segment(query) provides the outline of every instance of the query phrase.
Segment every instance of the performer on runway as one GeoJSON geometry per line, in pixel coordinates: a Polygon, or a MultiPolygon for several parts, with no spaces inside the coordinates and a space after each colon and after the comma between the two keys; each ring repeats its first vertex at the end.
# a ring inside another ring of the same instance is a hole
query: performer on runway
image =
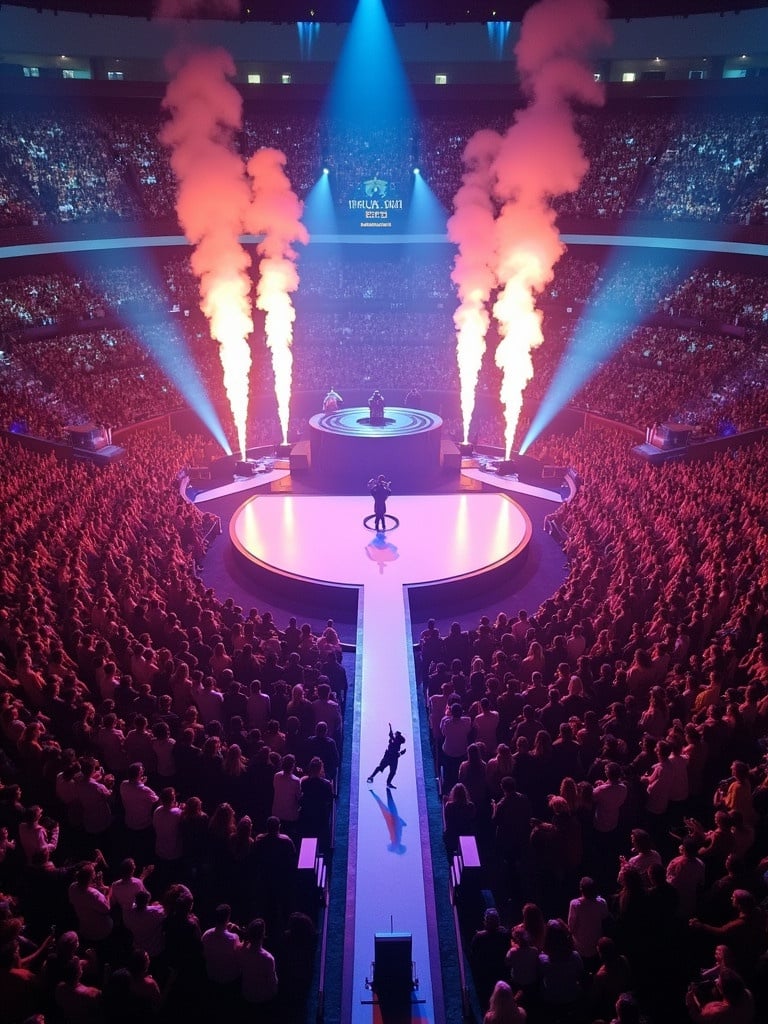
{"type": "Polygon", "coordinates": [[[387,748],[377,768],[367,777],[367,783],[372,784],[374,777],[379,773],[384,772],[385,768],[389,769],[388,776],[386,784],[387,788],[394,789],[393,779],[396,773],[400,757],[405,753],[405,737],[398,731],[394,733],[389,722],[389,736],[387,748]]]}
{"type": "Polygon", "coordinates": [[[377,478],[371,478],[368,483],[369,490],[374,500],[374,526],[377,531],[386,529],[386,501],[391,492],[391,485],[382,474],[377,478]]]}
{"type": "Polygon", "coordinates": [[[368,400],[369,410],[369,417],[371,425],[384,425],[384,400],[380,391],[376,389],[368,400]]]}
{"type": "Polygon", "coordinates": [[[335,390],[332,385],[324,398],[322,406],[323,412],[337,411],[343,400],[341,396],[335,390]]]}

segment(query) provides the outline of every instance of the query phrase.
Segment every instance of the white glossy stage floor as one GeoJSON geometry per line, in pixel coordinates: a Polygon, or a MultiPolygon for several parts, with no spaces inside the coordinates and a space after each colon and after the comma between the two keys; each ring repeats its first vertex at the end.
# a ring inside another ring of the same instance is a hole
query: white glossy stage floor
{"type": "Polygon", "coordinates": [[[411,1020],[436,1021],[444,1019],[426,807],[425,787],[435,781],[423,778],[418,719],[419,714],[409,630],[406,586],[480,573],[521,553],[530,536],[530,521],[524,511],[506,495],[495,492],[390,497],[387,507],[400,521],[400,526],[381,535],[365,528],[362,520],[372,512],[370,497],[256,494],[235,513],[230,524],[230,537],[241,554],[280,573],[359,588],[357,668],[350,803],[350,838],[345,944],[343,1021],[356,1023],[377,1020],[378,1009],[370,1005],[364,979],[371,977],[375,933],[393,930],[412,933],[415,971],[420,983],[411,1020]],[[386,774],[379,774],[371,787],[365,781],[385,752],[389,721],[407,737],[407,752],[400,762],[393,791],[386,788],[386,774]]]}
{"type": "Polygon", "coordinates": [[[348,586],[362,586],[379,575],[400,585],[424,583],[481,572],[519,553],[527,541],[528,517],[516,503],[501,493],[466,493],[462,494],[412,495],[389,498],[388,509],[399,518],[399,526],[382,536],[365,527],[362,520],[372,512],[370,499],[357,496],[256,495],[238,510],[231,521],[230,535],[241,553],[281,573],[348,586]]]}

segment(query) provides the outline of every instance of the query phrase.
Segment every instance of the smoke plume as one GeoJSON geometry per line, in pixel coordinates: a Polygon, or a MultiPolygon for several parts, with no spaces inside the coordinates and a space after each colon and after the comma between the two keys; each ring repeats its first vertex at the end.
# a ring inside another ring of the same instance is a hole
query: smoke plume
{"type": "Polygon", "coordinates": [[[464,441],[468,440],[470,424],[474,408],[476,388],[486,343],[486,336],[490,320],[487,306],[491,293],[497,282],[494,270],[496,255],[488,241],[493,237],[495,209],[491,194],[494,180],[491,169],[502,140],[498,133],[482,129],[470,139],[463,154],[463,161],[467,169],[463,177],[463,182],[454,199],[454,212],[447,225],[449,238],[459,246],[451,276],[457,287],[460,304],[454,315],[457,338],[457,355],[459,372],[464,441]]]}
{"type": "Polygon", "coordinates": [[[178,182],[177,213],[186,236],[195,246],[190,265],[200,281],[201,308],[209,320],[212,337],[219,342],[225,387],[233,413],[241,456],[245,458],[249,373],[252,359],[247,338],[252,330],[249,268],[251,260],[238,240],[250,197],[242,159],[235,149],[234,134],[242,126],[242,99],[229,80],[236,74],[232,57],[223,49],[173,51],[166,63],[172,77],[162,103],[171,115],[159,134],[161,142],[171,149],[171,164],[178,182]]]}
{"type": "Polygon", "coordinates": [[[295,242],[308,243],[309,235],[301,220],[303,205],[294,192],[285,171],[286,157],[281,151],[271,148],[262,148],[251,157],[247,165],[252,187],[252,200],[244,218],[248,231],[265,236],[257,248],[260,258],[256,302],[257,307],[266,313],[265,327],[267,344],[271,352],[279,417],[283,442],[287,442],[293,358],[291,349],[295,316],[291,295],[298,287],[299,279],[296,268],[296,253],[291,244],[295,242]]]}
{"type": "MultiPolygon", "coordinates": [[[[588,59],[593,48],[611,42],[605,0],[540,0],[523,18],[520,38],[515,50],[522,90],[528,101],[504,135],[489,170],[492,197],[501,209],[490,231],[487,208],[457,193],[455,220],[461,212],[463,227],[459,255],[469,236],[479,252],[481,232],[500,289],[492,310],[502,336],[494,358],[502,373],[502,399],[505,417],[505,454],[511,453],[525,387],[533,374],[531,351],[542,343],[541,316],[535,300],[554,274],[554,266],[564,250],[550,202],[554,196],[577,190],[589,166],[574,126],[573,103],[601,105],[605,99],[601,86],[596,83],[588,59]]],[[[453,272],[463,302],[469,285],[463,265],[458,259],[453,272]]],[[[472,138],[464,155],[471,154],[472,138]]]]}

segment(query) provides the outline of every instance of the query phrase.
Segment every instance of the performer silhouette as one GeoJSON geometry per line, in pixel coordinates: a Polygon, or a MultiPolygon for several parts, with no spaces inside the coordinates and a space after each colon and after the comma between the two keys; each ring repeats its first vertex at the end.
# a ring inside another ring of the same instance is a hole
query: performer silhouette
{"type": "Polygon", "coordinates": [[[386,787],[392,789],[397,788],[392,781],[396,773],[400,757],[406,752],[404,745],[406,740],[399,730],[393,733],[391,723],[389,723],[389,736],[387,748],[378,766],[367,778],[367,783],[371,784],[378,773],[384,773],[385,767],[389,769],[386,787]]]}
{"type": "Polygon", "coordinates": [[[390,487],[390,482],[387,481],[382,473],[376,478],[372,478],[368,484],[369,490],[374,500],[374,526],[377,531],[386,529],[386,501],[391,492],[390,487]]]}
{"type": "Polygon", "coordinates": [[[343,400],[341,396],[335,391],[334,387],[330,387],[329,391],[324,398],[322,408],[324,413],[325,412],[337,411],[343,400]]]}
{"type": "Polygon", "coordinates": [[[371,425],[384,425],[384,399],[380,391],[377,388],[370,397],[368,401],[369,409],[369,419],[371,425]]]}

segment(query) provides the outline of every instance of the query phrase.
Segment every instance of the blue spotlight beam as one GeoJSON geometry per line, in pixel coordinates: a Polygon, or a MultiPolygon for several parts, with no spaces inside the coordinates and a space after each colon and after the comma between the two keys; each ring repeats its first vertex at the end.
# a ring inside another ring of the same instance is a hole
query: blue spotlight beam
{"type": "Polygon", "coordinates": [[[367,128],[396,125],[413,117],[413,105],[409,86],[398,49],[381,0],[360,0],[349,28],[328,94],[326,111],[331,124],[347,129],[354,124],[361,124],[367,128]]]}
{"type": "Polygon", "coordinates": [[[297,26],[301,60],[307,60],[311,59],[316,41],[320,31],[320,24],[315,21],[298,21],[297,26]]]}
{"type": "Polygon", "coordinates": [[[490,46],[495,60],[502,60],[505,55],[505,50],[510,33],[511,25],[511,21],[488,21],[486,24],[490,46]]]}
{"type": "MultiPolygon", "coordinates": [[[[137,321],[130,324],[130,328],[164,373],[175,386],[208,429],[213,437],[227,455],[232,455],[232,450],[197,367],[192,363],[186,341],[174,323],[168,319],[164,325],[163,337],[161,341],[148,330],[148,324],[137,321]]],[[[218,342],[211,339],[211,346],[218,346],[218,342]]]]}
{"type": "Polygon", "coordinates": [[[400,55],[381,0],[359,0],[341,51],[323,109],[324,149],[323,159],[331,172],[334,199],[340,217],[349,228],[375,234],[402,233],[406,230],[407,201],[411,192],[409,167],[413,166],[415,147],[415,107],[400,55]]]}
{"type": "Polygon", "coordinates": [[[443,234],[446,230],[448,214],[417,167],[413,169],[413,185],[408,215],[407,230],[409,235],[420,234],[443,234]]]}
{"type": "MultiPolygon", "coordinates": [[[[609,259],[602,282],[597,287],[586,307],[586,311],[578,324],[520,447],[523,454],[554,418],[621,347],[635,329],[640,326],[653,311],[652,303],[641,305],[617,303],[611,295],[613,283],[618,274],[618,264],[621,252],[616,250],[609,259]]],[[[680,276],[687,273],[703,259],[703,254],[695,251],[682,252],[675,250],[681,261],[680,276]]],[[[672,287],[675,282],[671,277],[667,286],[672,287]]]]}
{"type": "Polygon", "coordinates": [[[321,175],[308,194],[304,202],[304,210],[302,219],[311,236],[320,235],[331,235],[336,233],[338,229],[336,214],[334,206],[329,171],[325,167],[321,175]]]}
{"type": "MultiPolygon", "coordinates": [[[[163,324],[164,329],[160,337],[152,328],[157,326],[158,319],[153,319],[151,324],[134,303],[120,308],[119,317],[122,322],[134,335],[209,430],[213,437],[227,455],[232,454],[231,448],[199,372],[192,360],[187,343],[172,316],[166,314],[163,324]]],[[[162,294],[165,290],[165,284],[160,279],[151,261],[147,259],[142,268],[156,289],[162,294]]],[[[81,261],[75,253],[71,253],[67,259],[81,274],[92,271],[92,264],[81,261]]],[[[218,346],[217,342],[211,340],[211,346],[218,346]]]]}

